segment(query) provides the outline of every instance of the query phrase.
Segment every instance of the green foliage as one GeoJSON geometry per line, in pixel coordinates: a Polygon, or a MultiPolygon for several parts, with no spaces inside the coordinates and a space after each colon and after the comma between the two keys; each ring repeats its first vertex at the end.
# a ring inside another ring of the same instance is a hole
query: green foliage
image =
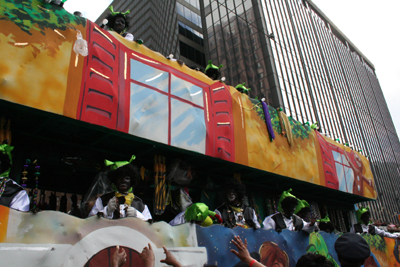
{"type": "Polygon", "coordinates": [[[0,19],[4,19],[8,18],[8,20],[12,21],[23,31],[31,35],[32,35],[32,31],[38,31],[45,35],[44,30],[46,28],[62,30],[66,30],[67,28],[74,27],[73,25],[79,25],[86,26],[86,19],[71,14],[61,7],[57,5],[49,4],[36,0],[1,0],[0,11],[0,19]]]}
{"type": "Polygon", "coordinates": [[[362,236],[367,242],[370,247],[374,247],[377,250],[386,253],[387,248],[386,245],[384,238],[378,235],[363,234],[362,236]]]}
{"type": "Polygon", "coordinates": [[[289,116],[289,120],[292,128],[292,131],[294,138],[308,139],[311,132],[311,128],[309,126],[305,125],[303,126],[300,122],[296,121],[290,117],[289,116]]]}
{"type": "MultiPolygon", "coordinates": [[[[300,122],[296,121],[290,117],[288,117],[292,129],[293,137],[295,138],[308,139],[311,132],[311,130],[310,126],[303,126],[300,122]]],[[[276,109],[270,106],[268,106],[269,111],[273,128],[276,133],[280,134],[282,131],[279,119],[278,113],[276,109]]],[[[253,108],[257,113],[258,116],[265,122],[265,118],[264,114],[260,100],[256,99],[253,99],[249,98],[253,106],[253,108]]]]}

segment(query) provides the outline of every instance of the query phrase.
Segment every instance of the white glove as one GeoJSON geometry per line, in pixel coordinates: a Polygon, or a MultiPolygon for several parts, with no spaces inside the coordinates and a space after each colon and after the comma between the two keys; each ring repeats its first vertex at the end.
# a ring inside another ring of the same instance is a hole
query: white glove
{"type": "Polygon", "coordinates": [[[138,212],[137,211],[134,207],[129,206],[129,207],[126,208],[126,213],[125,211],[126,217],[137,217],[138,212]]]}
{"type": "Polygon", "coordinates": [[[127,207],[126,212],[126,217],[135,217],[142,220],[146,220],[143,214],[133,207],[127,207]]]}
{"type": "Polygon", "coordinates": [[[114,195],[114,197],[110,199],[107,205],[106,211],[108,216],[112,216],[113,212],[117,209],[118,205],[117,203],[117,199],[114,195]]]}

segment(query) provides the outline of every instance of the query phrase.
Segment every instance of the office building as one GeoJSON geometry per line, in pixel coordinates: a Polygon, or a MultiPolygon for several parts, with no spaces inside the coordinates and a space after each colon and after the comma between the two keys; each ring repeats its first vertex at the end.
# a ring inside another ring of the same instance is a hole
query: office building
{"type": "Polygon", "coordinates": [[[377,77],[374,66],[340,30],[323,13],[311,0],[203,0],[201,6],[205,39],[206,56],[218,64],[223,64],[222,73],[227,79],[227,83],[234,85],[245,82],[251,89],[250,96],[265,97],[268,103],[276,108],[282,107],[286,114],[301,122],[318,122],[322,132],[363,153],[369,157],[375,179],[378,196],[377,201],[368,203],[372,209],[372,217],[390,222],[398,222],[400,188],[399,183],[400,143],[377,77]]]}

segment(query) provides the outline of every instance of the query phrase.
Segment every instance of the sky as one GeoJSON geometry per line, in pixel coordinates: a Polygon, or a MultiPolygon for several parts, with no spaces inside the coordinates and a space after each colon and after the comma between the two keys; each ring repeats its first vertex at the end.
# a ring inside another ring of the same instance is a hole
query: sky
{"type": "MultiPolygon", "coordinates": [[[[312,0],[319,8],[347,37],[375,67],[376,73],[385,97],[393,121],[397,131],[400,130],[400,39],[400,0],[324,0],[312,0]]],[[[94,21],[113,0],[68,0],[64,5],[65,9],[71,13],[75,11],[81,11],[84,17],[94,21]]]]}

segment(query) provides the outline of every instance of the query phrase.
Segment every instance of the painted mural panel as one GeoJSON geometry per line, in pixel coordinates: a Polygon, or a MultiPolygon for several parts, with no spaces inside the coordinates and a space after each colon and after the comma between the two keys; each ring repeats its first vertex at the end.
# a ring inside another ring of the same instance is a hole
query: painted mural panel
{"type": "MultiPolygon", "coordinates": [[[[298,259],[307,252],[315,252],[323,255],[334,261],[336,266],[339,266],[334,244],[339,235],[322,232],[309,234],[302,232],[292,232],[284,229],[281,233],[270,230],[258,229],[258,230],[238,228],[232,229],[217,225],[209,227],[202,227],[192,224],[185,224],[173,227],[164,222],[148,223],[135,218],[127,218],[115,220],[100,218],[96,216],[85,219],[80,219],[57,211],[44,211],[37,214],[20,212],[0,205],[0,248],[1,266],[93,266],[101,262],[108,262],[117,245],[121,246],[128,252],[127,263],[123,266],[140,266],[143,262],[137,256],[149,242],[153,248],[156,257],[155,266],[165,266],[159,262],[165,258],[162,247],[166,246],[184,266],[201,266],[205,263],[213,263],[222,267],[231,267],[240,261],[229,250],[235,248],[231,240],[235,235],[239,235],[243,240],[247,239],[249,252],[259,254],[262,263],[268,266],[275,266],[294,267],[298,259]]],[[[395,240],[381,237],[376,235],[363,235],[371,249],[371,254],[364,265],[366,267],[400,266],[399,242],[395,240]]]]}
{"type": "Polygon", "coordinates": [[[117,130],[154,141],[259,169],[266,172],[296,179],[373,199],[377,195],[374,186],[373,177],[367,158],[361,154],[341,145],[279,112],[272,107],[268,107],[275,139],[271,139],[266,126],[265,117],[260,101],[239,93],[236,89],[219,81],[213,81],[202,73],[180,65],[138,43],[127,40],[114,32],[107,32],[88,20],[70,14],[57,5],[46,4],[40,1],[0,0],[0,48],[4,51],[0,55],[0,99],[117,130]],[[75,54],[73,47],[79,31],[88,43],[89,56],[85,57],[75,54]],[[283,119],[287,120],[283,130],[283,119]]]}

